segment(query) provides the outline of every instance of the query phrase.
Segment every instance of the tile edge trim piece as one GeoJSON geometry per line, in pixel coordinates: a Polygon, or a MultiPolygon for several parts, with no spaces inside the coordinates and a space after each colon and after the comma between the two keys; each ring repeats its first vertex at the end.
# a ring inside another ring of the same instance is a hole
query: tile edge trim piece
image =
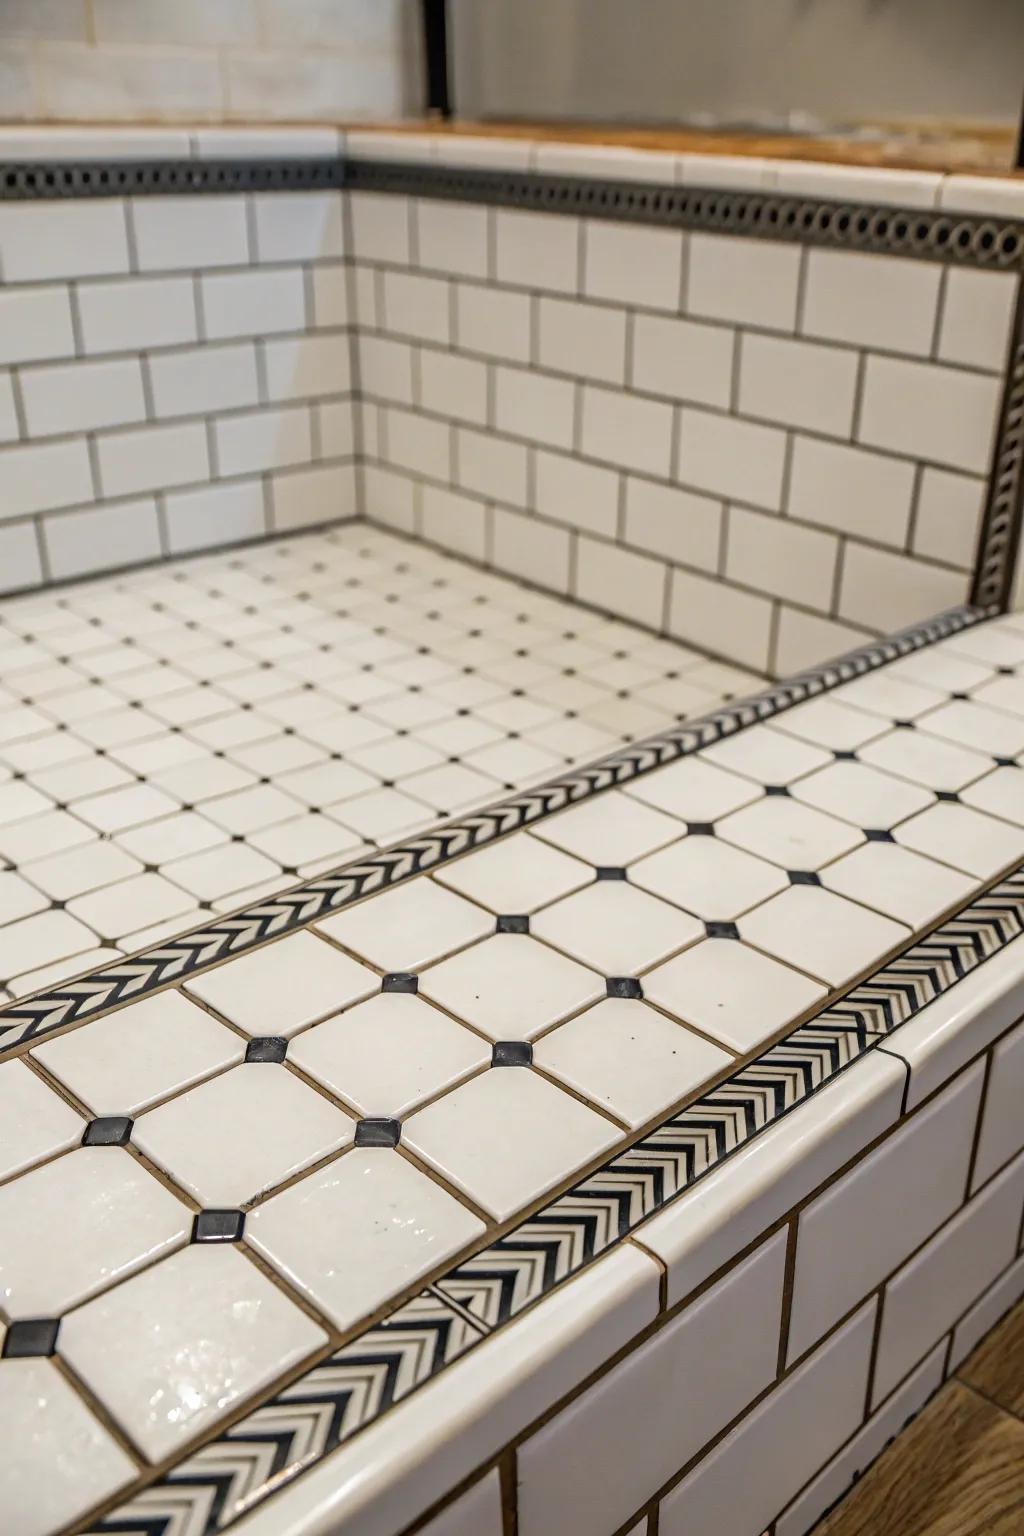
{"type": "Polygon", "coordinates": [[[956,608],[807,670],[736,703],[625,748],[574,771],[447,822],[367,858],[348,863],[265,900],[101,968],[67,980],[6,1005],[0,1013],[0,1062],[42,1037],[79,1020],[98,1018],[118,1005],[134,1001],[330,915],[350,905],[540,821],[591,796],[633,780],[902,657],[994,616],[995,608],[956,608]]]}

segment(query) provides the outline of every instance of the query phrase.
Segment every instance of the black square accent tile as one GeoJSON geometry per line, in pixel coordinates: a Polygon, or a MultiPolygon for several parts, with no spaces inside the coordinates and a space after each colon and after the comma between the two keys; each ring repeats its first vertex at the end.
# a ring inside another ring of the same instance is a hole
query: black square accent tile
{"type": "Polygon", "coordinates": [[[46,1357],[54,1355],[60,1323],[60,1319],[25,1319],[11,1323],[4,1339],[2,1354],[4,1358],[46,1357]]]}
{"type": "Polygon", "coordinates": [[[595,871],[596,879],[600,881],[607,880],[617,880],[624,881],[628,879],[627,869],[616,866],[596,866],[595,871]]]}
{"type": "Polygon", "coordinates": [[[414,994],[418,992],[418,976],[411,973],[398,972],[387,974],[383,977],[381,987],[382,992],[414,994]]]}
{"type": "Polygon", "coordinates": [[[395,1119],[385,1118],[363,1118],[357,1122],[354,1140],[355,1146],[360,1147],[392,1148],[398,1145],[401,1133],[401,1122],[395,1119]]]}
{"type": "Polygon", "coordinates": [[[1015,671],[1015,668],[1003,665],[999,665],[995,669],[998,674],[1005,675],[1014,675],[1015,671]]]}
{"type": "Polygon", "coordinates": [[[194,1221],[191,1240],[195,1243],[220,1243],[241,1241],[244,1232],[245,1214],[239,1209],[208,1209],[199,1212],[194,1221]]]}
{"type": "Polygon", "coordinates": [[[968,700],[970,696],[966,693],[961,691],[952,691],[949,696],[951,700],[964,701],[968,700]]]}
{"type": "Polygon", "coordinates": [[[496,923],[496,933],[527,934],[530,930],[530,921],[527,915],[498,915],[496,923]]]}
{"type": "Polygon", "coordinates": [[[1000,767],[1015,767],[1019,766],[1014,758],[1002,756],[996,756],[992,759],[996,765],[1000,767]]]}
{"type": "Polygon", "coordinates": [[[281,1037],[253,1037],[246,1046],[245,1062],[270,1063],[281,1063],[285,1060],[287,1049],[287,1040],[281,1037]]]}
{"type": "Polygon", "coordinates": [[[880,842],[896,842],[891,831],[883,829],[863,829],[865,838],[869,841],[880,842]]]}
{"type": "Polygon", "coordinates": [[[945,790],[935,790],[936,800],[948,802],[960,803],[960,798],[959,793],[945,790]]]}
{"type": "Polygon", "coordinates": [[[912,720],[898,719],[892,722],[895,728],[910,730],[915,729],[915,724],[912,720]]]}
{"type": "Polygon", "coordinates": [[[82,1146],[124,1146],[129,1142],[133,1125],[132,1118],[124,1116],[108,1116],[93,1119],[87,1124],[82,1140],[82,1146]]]}
{"type": "Polygon", "coordinates": [[[820,886],[822,882],[818,874],[812,871],[792,870],[787,872],[790,885],[820,886]]]}
{"type": "Polygon", "coordinates": [[[836,761],[857,761],[857,755],[855,751],[842,749],[834,749],[833,756],[836,761]]]}
{"type": "Polygon", "coordinates": [[[641,999],[643,995],[641,984],[635,977],[608,977],[606,981],[606,993],[609,998],[630,999],[641,999]]]}
{"type": "Polygon", "coordinates": [[[768,785],[764,787],[766,796],[774,796],[787,797],[791,794],[788,786],[782,785],[768,785]]]}
{"type": "Polygon", "coordinates": [[[710,938],[739,939],[739,932],[735,923],[728,921],[709,921],[704,924],[706,936],[710,938]]]}
{"type": "Polygon", "coordinates": [[[491,1063],[492,1067],[531,1066],[533,1061],[533,1047],[531,1043],[523,1041],[498,1041],[493,1045],[491,1063]]]}
{"type": "Polygon", "coordinates": [[[686,822],[688,834],[692,836],[708,836],[712,837],[716,835],[714,824],[707,822],[686,822]]]}

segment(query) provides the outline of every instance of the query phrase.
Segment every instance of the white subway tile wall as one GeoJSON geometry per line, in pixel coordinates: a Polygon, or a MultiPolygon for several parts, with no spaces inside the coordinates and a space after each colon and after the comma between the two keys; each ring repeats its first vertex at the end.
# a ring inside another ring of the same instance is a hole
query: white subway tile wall
{"type": "Polygon", "coordinates": [[[365,461],[390,477],[365,478],[362,514],[446,544],[445,525],[462,549],[493,565],[768,673],[798,667],[967,599],[999,403],[1017,279],[1004,273],[951,268],[903,257],[809,249],[793,243],[651,228],[636,224],[360,193],[353,195],[355,291],[360,342],[359,410],[365,461]],[[432,516],[430,528],[407,492],[395,514],[396,474],[459,490],[459,518],[432,516]],[[531,530],[530,520],[563,530],[567,538],[531,530]],[[372,487],[387,491],[388,506],[376,507],[372,487]]]}
{"type": "Polygon", "coordinates": [[[0,205],[0,526],[4,533],[1,592],[355,516],[349,280],[340,192],[120,198],[0,205]]]}

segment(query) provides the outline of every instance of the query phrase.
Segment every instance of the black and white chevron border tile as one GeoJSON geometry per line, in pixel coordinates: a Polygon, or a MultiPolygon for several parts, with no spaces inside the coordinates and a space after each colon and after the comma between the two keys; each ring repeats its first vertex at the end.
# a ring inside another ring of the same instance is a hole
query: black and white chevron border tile
{"type": "Polygon", "coordinates": [[[423,834],[405,843],[317,878],[143,952],[8,1005],[0,1017],[0,1056],[66,1025],[91,1018],[324,917],[356,901],[439,866],[460,855],[541,820],[583,799],[634,779],[877,668],[992,616],[993,609],[960,607],[794,677],[759,694],[609,756],[593,764],[423,834]]]}
{"type": "Polygon", "coordinates": [[[83,1536],[214,1536],[271,1493],[315,1463],[600,1255],[758,1135],[807,1100],[924,1007],[1024,933],[1024,864],[790,1035],[654,1129],[506,1234],[455,1266],[425,1291],[331,1355],[91,1527],[83,1536]]]}

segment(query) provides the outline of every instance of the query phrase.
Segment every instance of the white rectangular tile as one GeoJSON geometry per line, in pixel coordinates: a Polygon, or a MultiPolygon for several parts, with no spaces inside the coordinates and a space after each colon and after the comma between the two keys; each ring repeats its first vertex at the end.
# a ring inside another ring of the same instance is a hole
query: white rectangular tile
{"type": "Polygon", "coordinates": [[[308,335],[266,341],[262,349],[268,399],[272,401],[312,398],[346,392],[351,385],[349,339],[347,335],[308,335]]]}
{"type": "Polygon", "coordinates": [[[913,536],[913,548],[916,553],[969,570],[973,566],[985,494],[985,482],[980,478],[928,466],[922,471],[913,536]]]}
{"type": "Polygon", "coordinates": [[[741,343],[739,374],[739,408],[742,414],[842,437],[848,436],[852,428],[858,364],[857,354],[850,350],[747,333],[741,343]]]}
{"type": "Polygon", "coordinates": [[[1024,1198],[1024,1159],[1019,1158],[956,1216],[888,1283],[885,1291],[871,1403],[878,1404],[1010,1263],[1017,1249],[1024,1198]]]}
{"type": "Polygon", "coordinates": [[[554,527],[536,518],[499,508],[495,510],[493,520],[493,559],[497,569],[557,591],[568,591],[570,577],[570,534],[564,528],[554,527]]]}
{"type": "Polygon", "coordinates": [[[396,335],[430,341],[447,343],[450,338],[450,283],[439,278],[412,273],[385,271],[383,281],[385,328],[396,335]]]}
{"type": "Polygon", "coordinates": [[[422,491],[421,510],[421,525],[423,536],[473,559],[481,560],[485,559],[487,532],[487,508],[475,499],[441,487],[425,486],[422,491]]]}
{"type": "Polygon", "coordinates": [[[779,1509],[861,1425],[875,1318],[874,1302],[859,1312],[791,1376],[764,1399],[750,1415],[661,1502],[659,1529],[666,1536],[715,1536],[725,1528],[736,1536],[758,1536],[779,1509]]]}
{"type": "Polygon", "coordinates": [[[116,199],[87,199],[66,201],[8,202],[0,210],[0,261],[6,282],[32,281],[127,272],[130,267],[123,201],[116,199]]]}
{"type": "Polygon", "coordinates": [[[358,343],[360,386],[363,392],[372,397],[397,403],[411,405],[413,400],[413,364],[414,350],[410,343],[381,336],[361,334],[358,343]]]}
{"type": "Polygon", "coordinates": [[[622,385],[625,377],[626,316],[623,310],[578,301],[543,297],[538,301],[539,343],[538,360],[542,366],[561,372],[622,385]]]}
{"type": "Polygon", "coordinates": [[[794,525],[788,520],[734,507],[728,513],[726,550],[724,574],[727,578],[747,587],[825,610],[830,606],[840,543],[832,534],[794,525]]]}
{"type": "Polygon", "coordinates": [[[34,437],[122,425],[142,420],[146,414],[139,360],[135,356],[100,362],[78,362],[27,369],[21,373],[21,386],[28,430],[34,437]]]}
{"type": "Polygon", "coordinates": [[[273,528],[279,532],[355,516],[355,488],[352,467],[348,465],[331,465],[290,470],[272,477],[270,486],[271,516],[273,528]]]}
{"type": "Polygon", "coordinates": [[[962,1205],[982,1088],[981,1065],[964,1075],[803,1210],[799,1218],[791,1308],[788,1358],[791,1363],[812,1346],[832,1325],[898,1267],[911,1252],[939,1229],[962,1205]]]}
{"type": "Polygon", "coordinates": [[[991,1286],[965,1315],[955,1329],[949,1359],[949,1369],[954,1372],[983,1338],[1024,1294],[1024,1257],[1021,1257],[991,1286]]]}
{"type": "Polygon", "coordinates": [[[945,466],[985,473],[987,468],[1000,392],[999,380],[958,369],[877,356],[867,357],[863,399],[857,436],[859,442],[929,459],[945,466]]]}
{"type": "Polygon", "coordinates": [[[576,219],[530,211],[499,210],[495,213],[496,250],[496,276],[499,283],[548,291],[573,293],[577,291],[580,226],[576,219]]]}
{"type": "MultiPolygon", "coordinates": [[[[456,439],[457,483],[466,489],[508,503],[525,507],[527,499],[527,448],[522,444],[502,440],[491,434],[460,427],[456,439]]],[[[443,475],[448,474],[445,468],[437,471],[443,475]]]]}
{"type": "Polygon", "coordinates": [[[0,363],[16,363],[73,356],[75,349],[68,289],[63,286],[10,288],[0,293],[0,363]]]}
{"type": "Polygon", "coordinates": [[[218,467],[221,474],[230,475],[285,466],[306,461],[311,457],[309,410],[304,407],[285,407],[280,409],[252,411],[216,419],[214,426],[218,467]]]}
{"type": "Polygon", "coordinates": [[[113,496],[127,494],[146,489],[157,489],[207,479],[209,474],[206,431],[202,423],[140,428],[129,432],[104,435],[96,442],[101,484],[106,495],[113,496]]]}
{"type": "Polygon", "coordinates": [[[83,439],[77,438],[49,444],[34,444],[0,449],[0,473],[3,483],[3,495],[0,501],[0,519],[88,501],[92,496],[92,480],[87,445],[83,439]]]}
{"type": "Polygon", "coordinates": [[[993,370],[1001,370],[1006,366],[1013,312],[1020,280],[1015,274],[954,267],[947,270],[946,289],[937,354],[944,361],[993,370]]]}
{"type": "Polygon", "coordinates": [[[528,294],[459,282],[456,286],[456,327],[457,343],[460,349],[517,362],[526,362],[530,359],[531,336],[531,301],[528,294]]]}
{"type": "Polygon", "coordinates": [[[735,334],[731,328],[640,314],[636,316],[634,325],[631,384],[638,389],[690,402],[728,408],[731,396],[735,334]]]}
{"type": "Polygon", "coordinates": [[[1024,1026],[1019,1026],[1002,1039],[993,1051],[977,1153],[971,1188],[977,1189],[1024,1146],[1024,1134],[1018,1113],[1024,1076],[1024,1026]]]}
{"type": "Polygon", "coordinates": [[[915,479],[914,466],[906,460],[797,433],[794,438],[788,497],[786,510],[790,516],[903,549],[906,539],[915,479]]]}
{"type": "Polygon", "coordinates": [[[501,366],[495,370],[495,422],[498,430],[513,436],[570,450],[573,445],[575,410],[575,394],[572,382],[538,373],[501,366]]]}
{"type": "Polygon", "coordinates": [[[131,208],[139,265],[142,270],[193,269],[210,266],[243,265],[250,260],[244,200],[236,196],[203,195],[199,196],[147,197],[134,200],[131,208]]]}
{"type": "Polygon", "coordinates": [[[194,287],[190,276],[171,278],[138,278],[113,282],[89,282],[78,285],[77,296],[84,348],[88,352],[134,351],[140,348],[172,345],[194,341],[198,337],[194,287]]]}
{"type": "Polygon", "coordinates": [[[581,536],[578,543],[576,566],[576,594],[582,601],[653,628],[661,627],[667,573],[662,563],[603,541],[581,536]]]}
{"type": "Polygon", "coordinates": [[[301,260],[306,261],[342,256],[344,252],[342,221],[342,195],[339,191],[277,192],[265,195],[255,195],[252,200],[255,225],[256,259],[262,262],[301,260]]]}
{"type": "Polygon", "coordinates": [[[583,388],[582,429],[581,441],[582,451],[590,457],[667,478],[670,470],[672,439],[672,409],[668,404],[644,399],[623,391],[615,391],[587,383],[583,388]]]}
{"type": "Polygon", "coordinates": [[[629,223],[590,221],[584,227],[584,291],[589,297],[677,313],[680,307],[680,287],[684,237],[680,231],[651,229],[629,223]]]}
{"type": "Polygon", "coordinates": [[[354,255],[362,260],[384,261],[397,265],[407,265],[410,258],[409,227],[409,201],[406,197],[364,192],[349,193],[352,218],[354,255]]]}
{"type": "Polygon", "coordinates": [[[762,326],[768,329],[792,332],[795,326],[801,253],[799,247],[785,243],[774,243],[725,235],[693,233],[689,242],[687,293],[685,308],[690,315],[762,326]]]}
{"type": "Polygon", "coordinates": [[[113,506],[84,509],[73,515],[54,516],[44,519],[44,534],[51,572],[56,578],[77,576],[110,566],[112,549],[117,565],[126,565],[157,558],[161,552],[155,504],[150,497],[113,506]]]}
{"type": "Polygon", "coordinates": [[[806,335],[922,356],[930,355],[935,328],[942,268],[937,264],[894,256],[817,249],[808,252],[801,331],[806,335]]]}
{"type": "Polygon", "coordinates": [[[775,1377],[784,1249],[782,1239],[775,1237],[556,1415],[518,1450],[520,1536],[577,1528],[597,1536],[609,1536],[665,1481],[775,1377]],[[696,1376],[705,1384],[700,1394],[686,1388],[696,1376]],[[652,1401],[661,1406],[657,1416],[647,1412],[652,1401]]]}
{"type": "Polygon", "coordinates": [[[447,480],[450,473],[452,428],[448,423],[391,406],[386,412],[388,456],[398,467],[436,479],[447,480]]]}
{"type": "Polygon", "coordinates": [[[199,297],[206,336],[212,339],[254,336],[281,331],[295,331],[304,329],[306,317],[302,271],[298,267],[270,271],[256,270],[238,273],[216,273],[202,276],[199,281],[199,297]]]}
{"type": "Polygon", "coordinates": [[[255,479],[227,484],[205,486],[195,490],[170,494],[164,499],[169,548],[174,553],[219,546],[260,537],[265,531],[264,489],[261,480],[255,479]]]}
{"type": "Polygon", "coordinates": [[[627,543],[654,555],[712,572],[718,570],[724,509],[717,500],[678,488],[630,476],[626,483],[624,538],[627,543]]]}
{"type": "Polygon", "coordinates": [[[670,599],[667,629],[671,635],[761,670],[767,669],[773,604],[767,597],[745,592],[722,581],[676,569],[670,575],[670,599]]]}
{"type": "Polygon", "coordinates": [[[35,529],[30,523],[19,523],[11,526],[0,526],[0,568],[3,572],[2,584],[4,592],[14,592],[42,583],[42,569],[35,529]]]}
{"type": "Polygon", "coordinates": [[[423,199],[414,204],[416,221],[418,263],[423,268],[447,274],[485,278],[488,274],[488,220],[490,215],[488,207],[423,199]]]}
{"type": "Polygon", "coordinates": [[[678,479],[695,489],[752,503],[770,510],[778,510],[781,504],[786,440],[784,432],[773,426],[764,426],[684,406],[681,415],[678,479]]]}
{"type": "Polygon", "coordinates": [[[963,574],[902,555],[850,541],[844,554],[837,612],[840,618],[869,627],[875,632],[888,632],[924,619],[966,600],[967,592],[963,574]]]}
{"type": "Polygon", "coordinates": [[[258,404],[259,394],[255,347],[251,341],[222,345],[205,345],[152,356],[149,360],[149,372],[155,414],[159,417],[192,415],[258,404]]]}
{"type": "Polygon", "coordinates": [[[598,534],[614,536],[617,527],[620,477],[617,472],[568,456],[537,449],[534,454],[534,509],[549,518],[598,534]]]}

